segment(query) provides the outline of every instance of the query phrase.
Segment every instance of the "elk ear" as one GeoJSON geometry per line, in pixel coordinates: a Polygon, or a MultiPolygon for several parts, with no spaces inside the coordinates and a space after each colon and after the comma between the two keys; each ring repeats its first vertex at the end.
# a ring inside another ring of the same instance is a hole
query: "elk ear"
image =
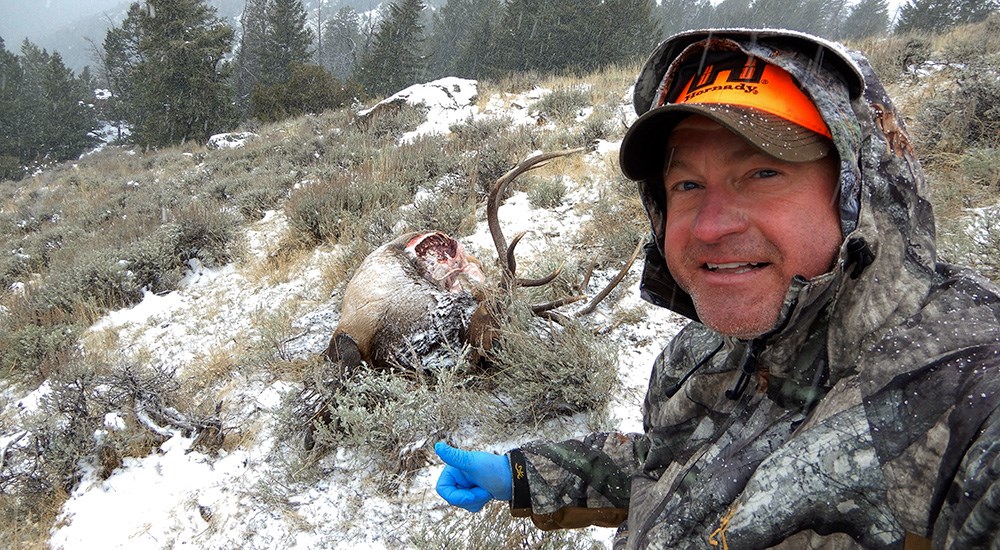
{"type": "Polygon", "coordinates": [[[361,365],[362,361],[362,357],[360,349],[357,343],[350,335],[340,332],[333,335],[326,350],[322,353],[327,359],[344,367],[356,367],[361,365]]]}
{"type": "Polygon", "coordinates": [[[486,351],[490,351],[494,346],[494,342],[499,335],[496,327],[497,321],[494,314],[490,310],[488,302],[482,301],[473,313],[468,323],[464,333],[464,340],[476,348],[486,351]]]}

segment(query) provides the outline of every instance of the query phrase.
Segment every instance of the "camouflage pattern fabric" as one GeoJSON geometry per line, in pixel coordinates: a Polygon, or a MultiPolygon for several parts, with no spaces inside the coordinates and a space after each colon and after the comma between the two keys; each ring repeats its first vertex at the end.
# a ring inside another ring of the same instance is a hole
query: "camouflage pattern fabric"
{"type": "MultiPolygon", "coordinates": [[[[855,94],[829,71],[817,70],[817,53],[783,48],[789,42],[748,32],[713,38],[782,66],[796,77],[826,119],[841,159],[841,215],[845,238],[834,270],[811,280],[792,281],[776,330],[750,342],[723,337],[693,320],[656,359],[644,406],[644,434],[595,434],[580,441],[530,443],[522,447],[532,506],[511,512],[530,517],[542,528],[573,527],[593,522],[592,510],[601,510],[604,518],[627,518],[619,525],[614,548],[903,548],[906,537],[931,538],[934,548],[996,548],[1000,543],[1000,411],[1000,291],[970,271],[936,261],[933,218],[926,185],[902,122],[868,64],[859,53],[848,52],[865,83],[855,94]],[[735,401],[726,397],[745,370],[752,373],[750,387],[735,401]]],[[[663,219],[657,181],[640,184],[654,230],[643,277],[643,297],[696,319],[691,303],[666,271],[661,251],[663,219]]]]}

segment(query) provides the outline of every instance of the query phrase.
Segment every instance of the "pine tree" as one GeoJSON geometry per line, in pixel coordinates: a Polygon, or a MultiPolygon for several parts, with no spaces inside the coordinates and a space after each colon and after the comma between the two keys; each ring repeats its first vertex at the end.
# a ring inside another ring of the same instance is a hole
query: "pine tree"
{"type": "Polygon", "coordinates": [[[603,19],[599,0],[510,0],[505,4],[504,17],[499,27],[494,49],[497,53],[495,65],[499,72],[512,72],[528,70],[555,71],[568,68],[582,70],[592,69],[600,65],[607,52],[601,51],[594,30],[606,27],[609,22],[603,19]]]}
{"type": "Polygon", "coordinates": [[[787,27],[789,23],[789,19],[796,15],[795,10],[790,10],[786,0],[754,0],[748,9],[749,19],[744,24],[744,26],[753,27],[767,27],[774,28],[787,27]]]}
{"type": "Polygon", "coordinates": [[[56,160],[66,160],[74,158],[95,144],[96,140],[93,133],[98,127],[92,92],[86,82],[76,78],[71,70],[65,66],[59,53],[54,51],[49,58],[45,70],[43,84],[43,94],[39,99],[43,104],[43,115],[42,126],[45,154],[56,160]]]}
{"type": "Polygon", "coordinates": [[[751,7],[751,0],[723,0],[719,4],[715,5],[713,11],[710,26],[717,27],[745,27],[747,21],[752,18],[751,7]]]}
{"type": "Polygon", "coordinates": [[[327,109],[342,107],[352,99],[357,90],[339,83],[326,69],[319,65],[294,63],[291,67],[289,81],[282,83],[257,87],[254,92],[252,116],[265,121],[276,121],[287,117],[298,116],[309,113],[317,113],[327,109]]]}
{"type": "Polygon", "coordinates": [[[644,60],[661,39],[663,30],[656,12],[657,6],[655,0],[605,0],[602,7],[605,30],[599,34],[601,48],[611,53],[603,64],[639,59],[644,60]]]}
{"type": "Polygon", "coordinates": [[[494,38],[495,42],[491,49],[493,53],[490,58],[491,71],[495,74],[524,71],[539,65],[535,60],[535,49],[539,41],[538,34],[544,31],[544,23],[541,19],[543,9],[543,0],[507,0],[504,6],[503,17],[494,38]]]}
{"type": "Polygon", "coordinates": [[[237,105],[242,114],[246,114],[250,109],[251,95],[255,87],[264,71],[261,56],[266,39],[268,0],[246,0],[240,21],[241,29],[239,48],[236,56],[235,77],[235,93],[237,105]]]}
{"type": "Polygon", "coordinates": [[[683,31],[713,26],[713,6],[709,0],[661,0],[659,11],[664,35],[672,35],[683,31]]]}
{"type": "Polygon", "coordinates": [[[965,24],[978,22],[984,20],[991,14],[1000,10],[1000,0],[956,0],[954,20],[955,24],[965,24]]]}
{"type": "Polygon", "coordinates": [[[428,55],[427,64],[428,78],[437,78],[445,76],[457,76],[471,78],[479,78],[485,75],[485,64],[481,63],[487,55],[490,40],[502,3],[498,0],[450,0],[434,13],[432,19],[432,26],[427,46],[428,55]]]}
{"type": "Polygon", "coordinates": [[[266,23],[262,48],[259,54],[263,71],[259,80],[265,84],[270,84],[287,82],[291,76],[291,64],[305,64],[311,62],[312,52],[313,32],[306,24],[307,13],[300,0],[271,0],[266,13],[266,23]]]}
{"type": "Polygon", "coordinates": [[[375,34],[371,49],[365,53],[357,72],[357,79],[366,93],[379,96],[393,93],[418,82],[424,72],[424,60],[422,55],[423,33],[422,12],[425,7],[423,0],[398,0],[390,5],[388,16],[380,23],[375,34]]]}
{"type": "Polygon", "coordinates": [[[0,88],[0,180],[7,179],[14,179],[20,176],[22,171],[21,166],[20,148],[18,126],[21,95],[20,91],[23,79],[23,73],[18,57],[7,50],[2,37],[0,37],[0,80],[3,84],[0,88]]]}
{"type": "Polygon", "coordinates": [[[92,94],[86,82],[75,77],[72,71],[65,66],[58,52],[49,53],[25,39],[22,45],[20,58],[12,55],[4,48],[0,56],[0,79],[7,84],[0,93],[0,124],[4,129],[0,142],[1,169],[5,178],[18,175],[22,167],[46,160],[65,160],[76,157],[96,142],[92,134],[97,128],[96,116],[92,104],[92,94]]]}
{"type": "Polygon", "coordinates": [[[500,11],[497,10],[488,17],[479,18],[472,26],[466,40],[459,50],[454,70],[456,75],[480,79],[496,73],[492,64],[494,51],[492,48],[496,37],[500,11]]]}
{"type": "Polygon", "coordinates": [[[825,2],[819,1],[818,4],[823,18],[817,22],[817,30],[813,34],[833,39],[840,38],[843,34],[843,29],[850,11],[846,0],[836,0],[825,2]]]}
{"type": "Polygon", "coordinates": [[[861,0],[852,7],[842,27],[842,32],[838,38],[855,40],[868,37],[882,35],[886,33],[889,27],[889,20],[887,0],[861,0]]]}
{"type": "Polygon", "coordinates": [[[321,65],[331,72],[334,77],[342,81],[348,79],[357,64],[363,45],[360,17],[354,9],[347,7],[343,7],[325,23],[323,31],[324,38],[320,58],[321,65]]]}
{"type": "Polygon", "coordinates": [[[911,0],[900,7],[899,20],[894,32],[899,33],[917,31],[921,31],[938,33],[958,24],[974,23],[985,18],[1000,7],[998,0],[911,0]]]}
{"type": "Polygon", "coordinates": [[[232,106],[233,94],[227,83],[228,69],[222,62],[231,49],[233,30],[216,17],[216,12],[202,0],[149,0],[143,5],[133,4],[112,45],[125,45],[124,51],[107,52],[108,63],[117,58],[124,65],[108,69],[119,82],[115,86],[123,91],[124,115],[133,128],[133,139],[144,145],[155,146],[177,143],[190,139],[205,139],[211,134],[229,129],[233,124],[232,106]],[[127,50],[134,43],[135,51],[127,50]]]}
{"type": "Polygon", "coordinates": [[[106,34],[100,51],[103,75],[111,93],[111,97],[108,101],[106,113],[109,122],[118,127],[119,138],[123,137],[123,127],[129,121],[136,120],[139,114],[129,111],[135,108],[134,102],[128,99],[135,96],[135,88],[140,84],[133,79],[139,65],[145,61],[143,53],[139,46],[140,35],[139,22],[143,9],[139,3],[134,3],[130,7],[121,27],[112,27],[106,34]]]}

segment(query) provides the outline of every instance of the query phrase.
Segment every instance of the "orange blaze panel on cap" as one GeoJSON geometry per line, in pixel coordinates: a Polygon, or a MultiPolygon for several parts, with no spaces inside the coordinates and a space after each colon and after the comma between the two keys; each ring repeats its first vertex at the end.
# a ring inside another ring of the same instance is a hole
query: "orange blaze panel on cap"
{"type": "MultiPolygon", "coordinates": [[[[791,75],[783,69],[750,56],[742,66],[723,63],[707,65],[696,75],[690,79],[677,98],[671,103],[678,104],[693,103],[734,105],[747,107],[770,113],[829,138],[831,134],[816,107],[795,83],[791,75]]],[[[658,106],[666,105],[665,89],[658,101],[658,106]]]]}

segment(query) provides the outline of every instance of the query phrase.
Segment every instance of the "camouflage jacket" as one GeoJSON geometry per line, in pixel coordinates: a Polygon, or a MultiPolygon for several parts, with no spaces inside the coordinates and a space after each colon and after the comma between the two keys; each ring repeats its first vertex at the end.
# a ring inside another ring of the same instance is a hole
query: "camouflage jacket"
{"type": "MultiPolygon", "coordinates": [[[[642,288],[644,298],[693,318],[654,363],[643,411],[644,434],[596,433],[581,440],[530,443],[510,453],[515,475],[514,516],[529,516],[543,529],[593,525],[618,526],[615,548],[901,548],[913,540],[932,539],[934,548],[997,547],[1000,503],[1000,413],[997,409],[1000,375],[1000,291],[974,272],[937,262],[933,218],[925,182],[901,121],[864,57],[844,51],[863,86],[843,92],[852,85],[809,69],[817,57],[783,49],[779,39],[733,35],[740,48],[778,64],[796,76],[826,119],[841,158],[841,216],[845,240],[833,271],[810,280],[794,279],[775,330],[751,342],[724,337],[699,324],[689,298],[672,282],[657,244],[648,245],[642,288]],[[732,400],[725,394],[742,382],[748,387],[732,400]]],[[[663,220],[651,197],[654,182],[640,184],[651,218],[655,243],[662,243],[663,220]]],[[[638,112],[646,111],[642,102],[650,91],[636,88],[638,112]]]]}

